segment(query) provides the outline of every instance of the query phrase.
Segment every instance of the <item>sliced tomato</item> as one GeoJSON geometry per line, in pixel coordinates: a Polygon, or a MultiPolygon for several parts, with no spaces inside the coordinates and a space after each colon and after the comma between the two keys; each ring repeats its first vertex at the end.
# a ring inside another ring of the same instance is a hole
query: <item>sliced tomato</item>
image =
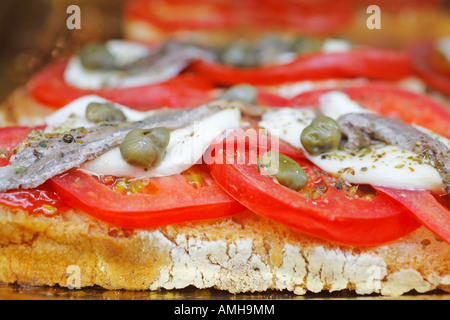
{"type": "Polygon", "coordinates": [[[246,24],[251,28],[259,30],[263,29],[268,31],[279,30],[289,33],[290,32],[312,35],[325,35],[336,34],[345,28],[352,20],[354,12],[348,2],[344,0],[330,1],[331,0],[309,1],[287,0],[283,1],[269,0],[247,0],[238,4],[239,9],[248,12],[245,16],[249,20],[241,23],[246,24]]]}
{"type": "Polygon", "coordinates": [[[259,90],[258,93],[257,103],[256,104],[260,106],[265,106],[280,107],[287,106],[289,102],[289,100],[285,98],[280,96],[263,90],[259,90]]]}
{"type": "Polygon", "coordinates": [[[16,190],[11,190],[4,192],[0,192],[0,204],[15,208],[19,208],[36,214],[53,215],[69,208],[69,206],[63,202],[53,189],[49,183],[45,183],[37,188],[24,190],[20,189],[16,190]]]}
{"type": "Polygon", "coordinates": [[[366,8],[371,5],[377,5],[384,10],[395,13],[401,13],[402,11],[413,10],[418,12],[429,9],[435,9],[444,4],[445,0],[429,0],[425,1],[421,0],[394,0],[396,1],[388,0],[358,0],[354,3],[366,8]]]}
{"type": "Polygon", "coordinates": [[[187,0],[165,0],[161,1],[141,0],[127,1],[125,8],[125,18],[130,21],[137,20],[145,23],[153,29],[161,31],[174,33],[181,31],[200,31],[207,32],[211,30],[222,30],[230,32],[234,31],[239,32],[251,30],[253,33],[277,30],[292,31],[314,34],[335,33],[345,27],[351,20],[353,13],[349,4],[343,0],[334,1],[323,0],[318,3],[311,1],[281,1],[265,0],[261,1],[249,0],[237,2],[229,1],[215,1],[201,0],[194,3],[187,0]]]}
{"type": "Polygon", "coordinates": [[[37,128],[25,127],[4,127],[0,129],[0,167],[9,164],[9,160],[12,154],[13,149],[21,142],[25,139],[30,132],[37,128]]]}
{"type": "Polygon", "coordinates": [[[125,17],[128,19],[140,20],[160,29],[166,32],[193,30],[228,29],[235,26],[235,17],[233,14],[232,6],[226,2],[201,0],[194,3],[184,0],[164,0],[160,1],[144,0],[132,0],[126,2],[125,11],[125,17]]]}
{"type": "Polygon", "coordinates": [[[413,214],[421,223],[443,239],[450,244],[450,211],[437,201],[436,197],[429,191],[410,190],[402,190],[383,187],[376,187],[376,190],[386,194],[400,203],[410,210],[413,214]]]}
{"type": "MultiPolygon", "coordinates": [[[[446,94],[450,94],[450,77],[445,71],[436,68],[436,63],[430,63],[430,59],[433,59],[433,54],[435,50],[434,46],[434,42],[429,41],[422,43],[417,45],[411,50],[412,60],[412,64],[414,72],[424,81],[431,87],[446,94]]],[[[448,68],[445,69],[448,73],[448,68]]]]}
{"type": "Polygon", "coordinates": [[[193,107],[211,100],[210,92],[214,87],[208,82],[192,75],[182,75],[164,82],[155,84],[128,88],[117,88],[94,90],[85,90],[77,88],[66,83],[64,79],[64,71],[67,65],[68,61],[62,61],[51,64],[32,77],[29,84],[30,94],[36,101],[48,106],[55,108],[59,108],[64,106],[74,100],[83,96],[91,94],[95,94],[120,104],[139,110],[146,110],[163,107],[193,107]]]}
{"type": "Polygon", "coordinates": [[[420,224],[409,214],[409,210],[387,196],[380,194],[373,194],[369,197],[349,197],[348,190],[339,190],[338,184],[333,184],[333,178],[306,160],[297,160],[302,166],[308,176],[308,185],[299,193],[278,184],[259,172],[257,163],[249,159],[258,159],[257,151],[251,148],[244,154],[218,146],[215,150],[214,158],[223,157],[222,161],[209,161],[209,167],[214,178],[232,197],[251,210],[270,219],[310,235],[324,239],[346,244],[359,245],[369,245],[385,243],[402,237],[417,228],[420,224]]]}
{"type": "MultiPolygon", "coordinates": [[[[381,83],[370,84],[345,88],[340,90],[345,93],[353,100],[359,103],[363,107],[375,111],[380,114],[402,120],[408,123],[420,125],[430,129],[450,139],[450,111],[435,100],[426,95],[411,92],[397,87],[393,85],[381,83]]],[[[331,91],[330,89],[312,91],[300,94],[290,101],[290,106],[296,107],[307,106],[317,106],[319,102],[319,97],[325,93],[331,91]]]]}
{"type": "MultiPolygon", "coordinates": [[[[5,192],[0,192],[0,204],[29,211],[30,212],[40,212],[46,214],[53,214],[60,210],[67,208],[67,207],[59,198],[49,185],[47,183],[37,188],[28,190],[12,190],[5,192]]],[[[8,165],[13,150],[19,143],[23,141],[32,130],[38,129],[42,129],[42,127],[33,128],[27,127],[6,127],[4,128],[0,128],[0,167],[8,165]]]]}
{"type": "Polygon", "coordinates": [[[223,64],[203,61],[195,61],[191,67],[194,72],[218,84],[230,85],[242,83],[247,83],[255,85],[267,85],[280,84],[288,82],[307,80],[315,80],[335,78],[344,78],[365,77],[374,79],[391,80],[398,80],[412,74],[410,59],[408,53],[381,49],[355,49],[348,52],[330,53],[319,53],[304,55],[290,63],[279,65],[250,68],[247,69],[231,67],[223,64]]]}
{"type": "Polygon", "coordinates": [[[132,228],[147,228],[189,221],[209,219],[231,215],[244,210],[242,206],[222,190],[219,185],[215,183],[206,167],[197,166],[188,172],[170,176],[150,179],[140,192],[128,194],[122,193],[102,182],[95,177],[74,169],[52,179],[52,185],[65,202],[75,208],[82,210],[99,219],[120,226],[132,228]]]}
{"type": "Polygon", "coordinates": [[[303,10],[305,11],[312,10],[323,11],[327,6],[335,8],[337,6],[343,7],[347,8],[347,6],[350,1],[346,0],[285,0],[281,2],[277,0],[248,0],[251,2],[255,2],[256,4],[263,5],[269,8],[274,9],[278,7],[279,11],[281,9],[284,11],[291,9],[303,10]]]}

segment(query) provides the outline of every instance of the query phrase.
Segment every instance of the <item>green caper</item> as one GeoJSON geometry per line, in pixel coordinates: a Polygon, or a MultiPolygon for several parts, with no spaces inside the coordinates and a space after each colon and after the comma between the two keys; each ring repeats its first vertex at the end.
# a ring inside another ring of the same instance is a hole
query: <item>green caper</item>
{"type": "Polygon", "coordinates": [[[292,46],[288,39],[279,35],[273,34],[264,36],[258,43],[257,46],[258,52],[258,56],[261,63],[265,65],[270,65],[277,64],[282,54],[289,53],[293,52],[292,46]]]}
{"type": "Polygon", "coordinates": [[[341,131],[339,126],[336,121],[329,117],[323,116],[319,116],[312,121],[310,125],[305,128],[302,132],[300,139],[303,146],[309,154],[314,155],[319,155],[338,149],[341,138],[341,131]]]}
{"type": "Polygon", "coordinates": [[[115,57],[110,53],[104,43],[93,43],[85,46],[80,49],[79,56],[80,60],[84,68],[88,69],[97,70],[111,70],[115,69],[116,65],[115,57]]]}
{"type": "Polygon", "coordinates": [[[163,158],[165,151],[170,140],[170,131],[166,128],[158,127],[151,129],[135,129],[128,133],[120,147],[122,157],[127,163],[149,169],[157,166],[163,158]]]}
{"type": "Polygon", "coordinates": [[[251,45],[242,43],[238,43],[225,48],[221,55],[221,59],[224,64],[235,67],[244,68],[251,68],[256,66],[259,64],[258,60],[258,56],[257,52],[251,45]]]}
{"type": "Polygon", "coordinates": [[[275,177],[278,182],[282,185],[291,189],[298,191],[305,187],[307,183],[307,176],[303,169],[297,162],[285,155],[281,153],[274,151],[268,151],[263,155],[259,164],[262,167],[266,169],[267,173],[275,177]]]}
{"type": "Polygon", "coordinates": [[[320,41],[314,39],[302,37],[298,37],[300,38],[295,39],[292,44],[293,50],[295,52],[298,54],[305,54],[314,52],[319,51],[321,50],[322,44],[320,41]]]}
{"type": "Polygon", "coordinates": [[[258,47],[261,51],[266,49],[271,50],[276,50],[279,52],[285,52],[290,51],[291,47],[291,44],[289,40],[285,37],[281,35],[277,34],[267,34],[260,39],[258,43],[258,47]]]}
{"type": "Polygon", "coordinates": [[[219,99],[234,100],[238,100],[244,102],[244,103],[249,105],[253,105],[256,103],[257,97],[258,94],[256,89],[252,86],[251,85],[241,84],[242,85],[237,85],[230,88],[223,92],[219,97],[219,99]]]}
{"type": "Polygon", "coordinates": [[[113,105],[109,103],[104,103],[92,102],[87,106],[86,113],[86,118],[90,121],[97,123],[102,122],[125,121],[126,117],[122,111],[113,105]]]}

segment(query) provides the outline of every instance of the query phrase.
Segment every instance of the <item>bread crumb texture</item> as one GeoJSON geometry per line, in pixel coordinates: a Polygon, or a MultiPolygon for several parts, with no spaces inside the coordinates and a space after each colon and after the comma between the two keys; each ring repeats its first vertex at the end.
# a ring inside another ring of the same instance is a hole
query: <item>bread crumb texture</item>
{"type": "Polygon", "coordinates": [[[146,230],[132,230],[109,225],[78,211],[68,211],[56,216],[32,215],[20,210],[0,206],[0,282],[31,286],[52,285],[69,286],[70,266],[76,266],[79,271],[79,287],[87,287],[97,285],[107,289],[147,290],[170,289],[180,289],[189,286],[200,288],[216,288],[233,293],[250,292],[261,292],[267,290],[287,290],[301,295],[307,292],[335,291],[350,289],[359,294],[378,293],[389,296],[397,296],[412,290],[425,292],[438,288],[450,292],[450,246],[423,227],[403,238],[382,246],[363,247],[343,246],[311,237],[248,212],[225,218],[173,225],[146,230]]]}

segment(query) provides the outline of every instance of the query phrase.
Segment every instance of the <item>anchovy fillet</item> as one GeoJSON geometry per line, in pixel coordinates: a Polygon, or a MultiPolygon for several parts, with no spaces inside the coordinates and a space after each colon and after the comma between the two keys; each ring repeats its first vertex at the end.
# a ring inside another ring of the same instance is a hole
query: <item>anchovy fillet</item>
{"type": "Polygon", "coordinates": [[[151,72],[158,73],[167,68],[174,65],[183,64],[186,68],[192,60],[215,61],[217,60],[216,54],[211,50],[197,45],[184,43],[175,41],[169,41],[153,51],[148,55],[124,67],[125,70],[135,73],[146,72],[146,73],[151,72]]]}
{"type": "Polygon", "coordinates": [[[127,134],[132,130],[159,127],[165,127],[171,130],[186,126],[213,114],[224,108],[228,104],[219,102],[200,106],[194,109],[162,109],[141,121],[130,123],[117,123],[103,124],[89,129],[83,128],[74,129],[64,134],[46,133],[42,131],[36,131],[31,134],[32,138],[25,140],[17,150],[20,150],[11,157],[11,164],[0,168],[0,192],[20,188],[27,189],[37,187],[47,180],[72,168],[77,167],[86,161],[90,160],[121,144],[127,134]]]}
{"type": "Polygon", "coordinates": [[[342,116],[337,120],[343,135],[347,137],[347,142],[343,143],[343,148],[347,150],[354,150],[366,145],[369,145],[373,140],[385,142],[416,153],[438,170],[444,185],[443,189],[446,193],[450,193],[450,150],[445,144],[425,133],[413,126],[399,120],[378,115],[362,113],[350,113],[342,116]]]}

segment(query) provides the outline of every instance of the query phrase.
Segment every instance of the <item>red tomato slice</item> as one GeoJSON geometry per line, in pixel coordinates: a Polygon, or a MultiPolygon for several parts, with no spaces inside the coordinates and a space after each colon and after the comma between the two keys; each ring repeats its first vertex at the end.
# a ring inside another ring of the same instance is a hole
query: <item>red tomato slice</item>
{"type": "Polygon", "coordinates": [[[305,55],[298,58],[293,62],[281,65],[261,67],[247,69],[230,67],[224,64],[201,61],[194,62],[191,68],[194,72],[218,84],[230,85],[242,83],[247,83],[255,85],[270,85],[296,81],[325,79],[334,78],[344,78],[365,77],[374,79],[393,80],[401,79],[411,74],[410,58],[408,54],[402,52],[379,49],[356,49],[348,52],[332,53],[318,53],[305,55]]]}
{"type": "Polygon", "coordinates": [[[49,183],[45,183],[42,185],[33,189],[22,190],[22,189],[9,191],[0,193],[0,204],[15,208],[19,208],[33,213],[49,215],[53,215],[69,208],[60,198],[55,192],[49,183]]]}
{"type": "Polygon", "coordinates": [[[374,187],[379,191],[388,195],[409,209],[420,222],[448,243],[450,244],[450,211],[438,202],[431,192],[414,190],[402,190],[383,187],[374,187]]]}
{"type": "Polygon", "coordinates": [[[440,6],[444,3],[444,0],[429,0],[425,1],[421,0],[394,0],[396,1],[388,0],[358,0],[354,3],[366,8],[371,5],[378,5],[382,10],[386,10],[390,12],[399,13],[409,10],[419,11],[418,14],[420,14],[420,11],[430,9],[436,8],[440,6]]]}
{"type": "Polygon", "coordinates": [[[197,166],[188,172],[170,176],[150,179],[148,184],[140,193],[123,194],[109,187],[92,176],[75,169],[69,171],[52,179],[52,185],[65,202],[75,208],[82,210],[99,219],[120,226],[132,228],[147,228],[189,221],[208,219],[226,216],[243,211],[243,207],[220,188],[211,177],[207,168],[197,166]]]}
{"type": "Polygon", "coordinates": [[[261,90],[259,90],[258,93],[257,103],[256,104],[260,106],[267,106],[280,107],[287,106],[289,102],[289,100],[285,98],[278,95],[274,94],[261,90]]]}
{"type": "Polygon", "coordinates": [[[27,136],[35,128],[25,127],[5,127],[0,129],[0,167],[9,164],[9,159],[12,155],[12,151],[18,144],[24,140],[27,136]]]}
{"type": "MultiPolygon", "coordinates": [[[[379,114],[399,119],[408,123],[412,123],[426,127],[450,139],[450,111],[446,108],[428,96],[411,92],[388,84],[378,84],[374,83],[365,85],[345,88],[340,90],[348,95],[353,100],[359,103],[365,108],[375,111],[379,114]]],[[[327,89],[311,91],[301,94],[291,100],[290,105],[294,107],[309,106],[318,106],[319,97],[323,94],[332,90],[327,89]]]]}
{"type": "Polygon", "coordinates": [[[67,65],[67,61],[62,61],[49,65],[31,78],[29,88],[31,96],[37,101],[43,104],[54,108],[58,108],[62,107],[76,99],[86,95],[95,94],[120,104],[139,110],[146,110],[163,107],[194,107],[211,100],[209,91],[215,88],[210,83],[197,77],[189,75],[181,75],[177,77],[161,83],[136,87],[126,88],[117,88],[94,90],[85,90],[74,87],[68,84],[64,80],[64,71],[67,65]]]}
{"type": "Polygon", "coordinates": [[[349,5],[349,0],[285,0],[281,1],[275,0],[246,0],[245,3],[248,4],[259,5],[262,9],[267,10],[276,10],[280,12],[285,12],[291,10],[314,11],[326,11],[326,7],[330,7],[334,8],[339,7],[347,9],[349,8],[348,3],[349,5]]]}
{"type": "Polygon", "coordinates": [[[328,0],[310,1],[293,1],[287,0],[283,1],[269,0],[262,0],[254,1],[253,0],[238,3],[242,10],[246,10],[248,19],[247,24],[249,28],[253,28],[259,31],[263,28],[266,30],[281,30],[287,32],[293,32],[312,35],[323,35],[335,34],[344,29],[352,20],[354,13],[351,6],[347,1],[343,0],[332,1],[328,0]]]}
{"type": "Polygon", "coordinates": [[[172,32],[180,30],[198,30],[221,29],[228,29],[235,26],[235,16],[233,15],[232,6],[226,2],[214,2],[201,0],[194,3],[184,0],[164,0],[160,1],[144,0],[133,0],[127,2],[125,8],[125,17],[128,19],[137,19],[151,24],[165,31],[172,32]]]}
{"type": "MultiPolygon", "coordinates": [[[[47,183],[37,188],[28,190],[12,190],[0,193],[0,204],[22,209],[31,212],[48,214],[52,214],[67,207],[59,198],[47,183]]],[[[38,129],[42,129],[42,127],[33,128],[27,127],[7,127],[5,128],[0,128],[0,167],[9,164],[9,160],[12,154],[12,150],[21,142],[23,141],[32,130],[38,129]]]]}
{"type": "Polygon", "coordinates": [[[450,94],[450,79],[449,75],[442,71],[434,68],[432,64],[430,64],[430,57],[433,53],[434,49],[434,42],[424,42],[414,47],[411,52],[413,69],[416,74],[431,87],[446,94],[450,94]]]}
{"type": "Polygon", "coordinates": [[[248,160],[257,158],[254,148],[244,155],[218,147],[215,151],[219,156],[223,156],[222,164],[218,163],[210,163],[209,167],[214,178],[232,197],[251,210],[270,219],[310,235],[340,243],[356,245],[369,245],[385,243],[399,238],[409,233],[418,227],[419,223],[410,215],[408,210],[395,201],[384,195],[373,195],[372,200],[367,200],[361,197],[348,199],[345,190],[339,190],[331,184],[334,179],[306,160],[298,161],[302,166],[307,174],[309,183],[304,189],[308,197],[303,194],[289,189],[276,183],[271,179],[262,175],[258,170],[258,165],[248,160]]]}

